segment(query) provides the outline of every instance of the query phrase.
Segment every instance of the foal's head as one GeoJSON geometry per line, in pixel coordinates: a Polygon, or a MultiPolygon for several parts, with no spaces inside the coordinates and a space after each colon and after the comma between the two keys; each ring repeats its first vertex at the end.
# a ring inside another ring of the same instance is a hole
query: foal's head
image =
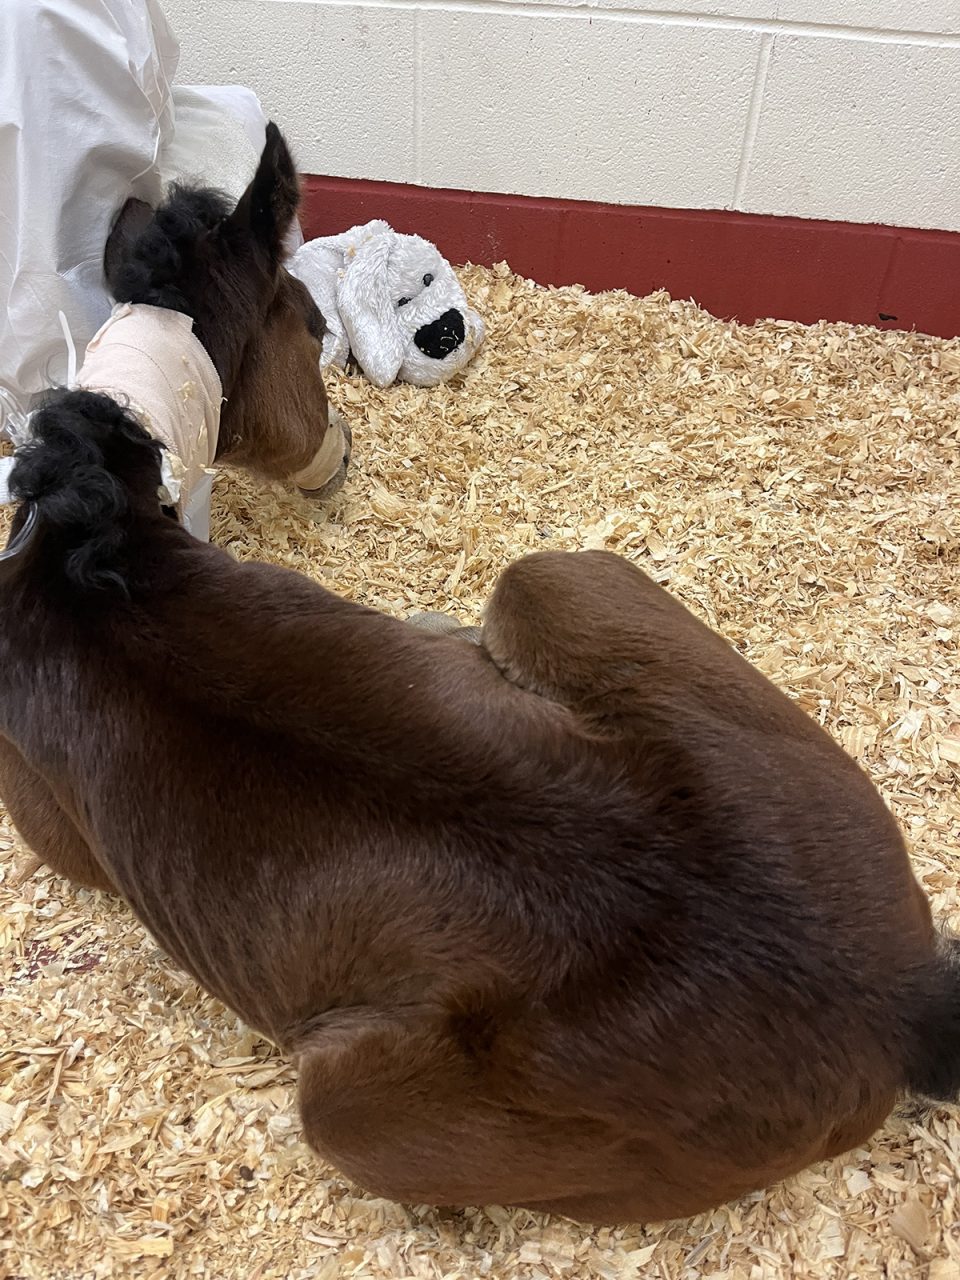
{"type": "MultiPolygon", "coordinates": [[[[126,202],[107,241],[104,264],[108,284],[116,300],[173,309],[193,317],[194,331],[218,370],[224,394],[217,458],[281,479],[293,478],[315,458],[332,426],[319,362],[324,321],[306,288],[283,267],[285,237],[292,226],[301,194],[291,155],[279,130],[271,122],[256,174],[237,204],[212,188],[176,186],[156,211],[137,199],[126,202]]],[[[334,460],[340,471],[318,492],[326,497],[342,485],[349,456],[349,432],[334,460]]]]}

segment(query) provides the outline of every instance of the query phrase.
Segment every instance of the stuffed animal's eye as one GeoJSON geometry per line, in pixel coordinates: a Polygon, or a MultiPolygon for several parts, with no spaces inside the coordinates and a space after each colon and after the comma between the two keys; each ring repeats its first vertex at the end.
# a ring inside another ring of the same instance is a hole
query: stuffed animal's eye
{"type": "Polygon", "coordinates": [[[397,302],[398,307],[404,307],[412,300],[407,297],[401,297],[397,302]]]}
{"type": "Polygon", "coordinates": [[[429,286],[433,282],[434,278],[433,273],[428,273],[423,276],[423,282],[424,286],[429,286]]]}

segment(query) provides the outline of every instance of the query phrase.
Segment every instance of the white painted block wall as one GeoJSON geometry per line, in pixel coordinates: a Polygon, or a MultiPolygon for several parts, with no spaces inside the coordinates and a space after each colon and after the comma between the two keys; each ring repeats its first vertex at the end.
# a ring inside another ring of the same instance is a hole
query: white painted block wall
{"type": "Polygon", "coordinates": [[[729,209],[779,215],[960,230],[960,3],[955,0],[368,0],[165,0],[164,6],[182,41],[181,81],[251,85],[294,143],[302,170],[319,174],[489,191],[669,207],[729,209]]]}

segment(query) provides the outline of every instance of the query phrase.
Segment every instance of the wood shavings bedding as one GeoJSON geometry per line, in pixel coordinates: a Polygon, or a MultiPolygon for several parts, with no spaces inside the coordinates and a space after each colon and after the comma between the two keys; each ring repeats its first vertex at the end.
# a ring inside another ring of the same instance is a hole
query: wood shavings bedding
{"type": "MultiPolygon", "coordinates": [[[[475,622],[497,575],[512,558],[539,547],[610,547],[642,564],[802,703],[866,765],[904,826],[938,918],[960,927],[960,689],[956,654],[960,622],[960,342],[833,324],[727,324],[670,297],[541,289],[501,268],[461,273],[470,299],[489,322],[488,342],[461,380],[426,391],[403,385],[384,390],[334,372],[330,396],[354,426],[354,470],[344,491],[325,512],[289,492],[227,473],[216,484],[212,536],[236,555],[291,565],[352,598],[395,613],[442,608],[475,622]]],[[[44,873],[19,882],[28,857],[4,818],[0,839],[0,1276],[73,1280],[114,1276],[305,1280],[499,1277],[625,1280],[783,1280],[787,1277],[947,1278],[960,1275],[960,1114],[899,1112],[868,1147],[693,1222],[595,1231],[494,1207],[461,1213],[413,1210],[365,1197],[311,1157],[301,1143],[288,1064],[170,966],[124,907],[44,873]]]]}

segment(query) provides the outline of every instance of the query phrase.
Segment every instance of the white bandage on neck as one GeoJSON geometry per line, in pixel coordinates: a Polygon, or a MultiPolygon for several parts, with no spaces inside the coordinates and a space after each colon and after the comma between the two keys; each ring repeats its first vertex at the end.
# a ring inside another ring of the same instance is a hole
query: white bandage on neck
{"type": "Polygon", "coordinates": [[[208,541],[211,489],[223,398],[221,381],[212,360],[193,332],[193,320],[183,313],[142,304],[120,304],[90,342],[74,387],[110,396],[130,410],[150,435],[163,444],[160,502],[176,509],[186,528],[196,537],[208,541]]]}

